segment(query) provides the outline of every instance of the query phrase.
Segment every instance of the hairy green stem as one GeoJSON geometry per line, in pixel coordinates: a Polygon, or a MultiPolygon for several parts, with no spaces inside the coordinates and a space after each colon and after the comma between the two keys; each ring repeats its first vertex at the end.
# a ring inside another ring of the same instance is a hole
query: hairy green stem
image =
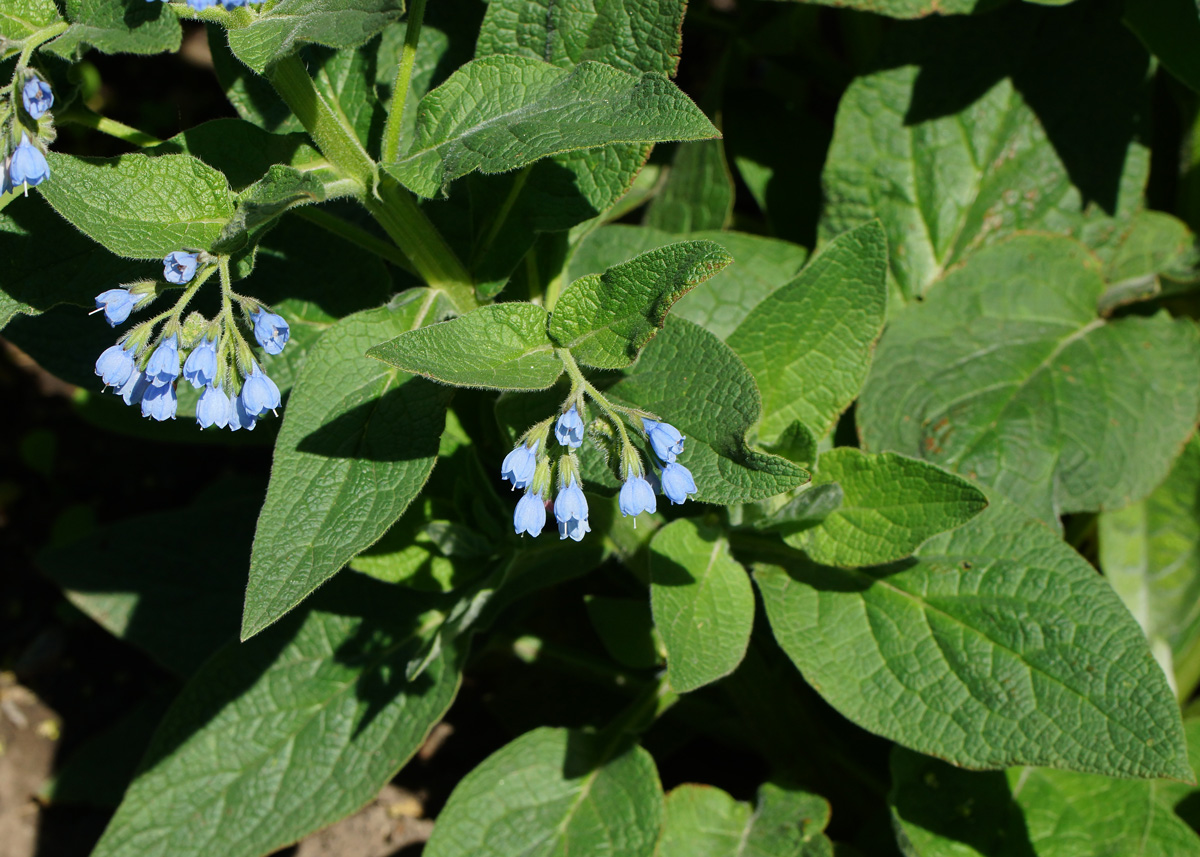
{"type": "Polygon", "coordinates": [[[385,164],[398,160],[403,116],[413,68],[423,22],[426,0],[410,0],[406,25],[405,40],[399,65],[393,88],[391,104],[384,131],[382,149],[382,159],[385,164]]]}
{"type": "Polygon", "coordinates": [[[20,71],[26,67],[33,53],[37,48],[66,31],[70,25],[64,21],[59,21],[32,33],[23,40],[23,47],[15,70],[20,71]]]}
{"type": "Polygon", "coordinates": [[[56,121],[60,124],[74,124],[92,129],[137,146],[146,147],[158,145],[164,141],[117,121],[100,115],[83,107],[74,107],[64,114],[56,116],[56,121]]]}

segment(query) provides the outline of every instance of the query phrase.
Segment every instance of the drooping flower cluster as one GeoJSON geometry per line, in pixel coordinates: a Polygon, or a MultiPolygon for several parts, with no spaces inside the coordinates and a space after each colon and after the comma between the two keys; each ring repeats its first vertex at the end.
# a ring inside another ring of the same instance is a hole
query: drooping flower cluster
{"type": "MultiPolygon", "coordinates": [[[[516,447],[505,458],[501,467],[502,478],[510,482],[513,488],[525,490],[514,511],[514,530],[519,535],[526,533],[535,537],[541,533],[547,521],[547,507],[553,472],[557,471],[558,492],[552,504],[561,539],[570,538],[578,542],[590,531],[588,506],[576,451],[583,443],[586,428],[582,396],[576,391],[569,399],[560,415],[537,424],[523,435],[516,447]],[[551,420],[559,449],[554,463],[547,446],[551,420]]],[[[674,504],[682,503],[697,490],[692,474],[677,459],[684,449],[684,437],[675,427],[640,412],[621,408],[622,412],[652,451],[661,473],[654,479],[662,492],[674,504]]],[[[619,508],[624,516],[636,516],[644,511],[654,513],[657,507],[655,489],[647,475],[641,455],[631,442],[614,406],[606,401],[602,409],[619,433],[621,446],[619,470],[623,485],[619,493],[619,508]]]]}
{"type": "Polygon", "coordinates": [[[112,327],[125,322],[132,312],[143,309],[163,291],[183,287],[184,292],[172,308],[135,326],[101,354],[96,363],[96,375],[129,405],[140,404],[143,416],[157,420],[175,419],[178,405],[176,389],[180,375],[196,389],[203,390],[196,407],[196,419],[199,426],[253,430],[258,419],[281,406],[280,390],[263,369],[239,327],[232,305],[239,305],[242,322],[267,354],[278,355],[291,337],[288,322],[253,299],[233,293],[228,280],[228,269],[221,266],[222,313],[210,320],[196,312],[181,320],[186,305],[205,280],[219,267],[210,255],[180,250],[164,257],[163,281],[145,281],[108,290],[96,296],[96,312],[103,312],[112,327]]]}
{"type": "Polygon", "coordinates": [[[0,155],[2,162],[0,169],[0,194],[16,191],[26,192],[49,178],[50,170],[43,147],[54,138],[53,118],[49,112],[55,100],[49,83],[27,68],[18,70],[11,83],[0,92],[0,155]],[[19,90],[21,96],[20,103],[23,108],[23,115],[16,110],[14,93],[19,90]]]}
{"type": "MultiPolygon", "coordinates": [[[[196,11],[203,11],[211,7],[218,6],[228,10],[249,5],[260,5],[265,0],[187,0],[187,6],[196,11]]],[[[147,0],[147,2],[156,2],[156,0],[147,0]]],[[[162,2],[167,2],[167,0],[162,0],[162,2]]]]}

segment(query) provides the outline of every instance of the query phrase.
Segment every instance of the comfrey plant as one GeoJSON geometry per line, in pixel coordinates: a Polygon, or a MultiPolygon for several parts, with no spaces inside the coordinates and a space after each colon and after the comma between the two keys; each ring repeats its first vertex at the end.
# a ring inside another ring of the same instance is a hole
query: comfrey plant
{"type": "Polygon", "coordinates": [[[231,291],[227,260],[202,252],[173,251],[163,259],[163,281],[143,281],[97,294],[93,313],[103,312],[111,327],[124,323],[134,311],[147,307],[163,291],[183,289],[173,307],[134,326],[96,360],[95,373],[129,405],[140,405],[143,416],[159,421],[175,418],[178,404],[176,386],[180,375],[197,390],[203,390],[194,413],[200,428],[254,429],[257,419],[281,406],[280,388],[266,375],[237,323],[242,321],[266,354],[279,355],[291,336],[287,321],[255,300],[231,291]],[[211,320],[194,311],[184,320],[183,312],[207,279],[220,270],[222,311],[211,320]]]}
{"type": "MultiPolygon", "coordinates": [[[[464,763],[424,846],[425,857],[779,855],[1198,855],[1200,668],[1200,276],[1195,3],[1179,2],[914,0],[709,4],[679,0],[405,0],[0,0],[0,324],[7,342],[78,388],[71,400],[108,459],[133,460],[153,437],[161,473],[186,473],[166,492],[118,467],[92,527],[68,544],[91,481],[54,518],[41,473],[29,485],[40,533],[54,520],[54,545],[27,548],[77,607],[172,671],[179,696],[167,709],[144,699],[102,744],[106,777],[86,789],[88,717],[73,719],[84,759],[45,788],[44,801],[120,799],[93,857],[264,857],[367,805],[418,751],[405,783],[433,793],[464,763]],[[170,123],[210,109],[138,59],[204,43],[213,57],[208,91],[230,101],[189,128],[170,123]],[[426,738],[441,719],[452,723],[447,754],[426,738]],[[165,124],[135,129],[113,115],[165,124]]],[[[34,437],[61,408],[4,415],[16,438],[34,437]]]]}

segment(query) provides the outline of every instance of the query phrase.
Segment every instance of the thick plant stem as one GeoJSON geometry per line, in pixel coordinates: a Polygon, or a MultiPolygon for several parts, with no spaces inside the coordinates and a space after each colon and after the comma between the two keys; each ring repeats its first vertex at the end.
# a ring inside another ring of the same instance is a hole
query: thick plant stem
{"type": "Polygon", "coordinates": [[[399,158],[400,141],[403,115],[416,54],[423,22],[426,0],[410,0],[409,4],[404,45],[393,88],[391,105],[384,132],[382,150],[382,163],[391,163],[399,158]]]}
{"type": "Polygon", "coordinates": [[[64,115],[56,117],[59,124],[74,124],[84,126],[137,146],[142,147],[154,146],[163,143],[160,139],[117,121],[100,115],[85,108],[73,108],[64,115]]]}
{"type": "Polygon", "coordinates": [[[421,210],[410,193],[389,176],[384,175],[378,184],[377,195],[365,197],[363,201],[369,211],[409,258],[419,274],[429,286],[443,290],[461,313],[479,306],[471,278],[441,235],[421,210]]]}
{"type": "Polygon", "coordinates": [[[57,37],[67,30],[69,25],[66,21],[60,21],[39,30],[31,34],[24,39],[21,53],[16,67],[17,71],[26,68],[34,51],[43,44],[57,37]]]}

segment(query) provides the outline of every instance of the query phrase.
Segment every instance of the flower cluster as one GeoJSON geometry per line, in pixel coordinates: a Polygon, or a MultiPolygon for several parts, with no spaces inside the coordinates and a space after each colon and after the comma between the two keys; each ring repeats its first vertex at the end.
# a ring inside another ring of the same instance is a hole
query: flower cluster
{"type": "MultiPolygon", "coordinates": [[[[588,507],[576,452],[582,444],[585,432],[584,407],[581,394],[573,393],[554,424],[554,436],[560,448],[554,464],[547,446],[551,418],[531,428],[505,458],[501,467],[502,478],[510,482],[513,488],[525,490],[514,511],[514,530],[519,535],[527,533],[535,537],[541,533],[547,521],[547,506],[553,471],[557,470],[558,492],[552,504],[561,539],[570,538],[579,542],[589,530],[588,507]]],[[[644,511],[654,513],[657,507],[655,485],[675,504],[682,503],[697,490],[692,474],[676,459],[683,451],[685,438],[675,427],[634,410],[621,409],[652,451],[660,472],[657,477],[643,466],[642,457],[629,439],[615,406],[605,401],[602,406],[606,416],[615,426],[621,437],[620,476],[624,484],[619,493],[619,508],[624,516],[636,516],[644,511]]],[[[589,384],[589,393],[598,394],[589,384]]]]}
{"type": "MultiPolygon", "coordinates": [[[[228,10],[249,5],[260,5],[265,0],[187,0],[187,6],[196,11],[203,11],[211,7],[218,6],[228,10]]],[[[147,0],[147,2],[156,2],[156,0],[147,0]]],[[[162,0],[163,3],[168,0],[162,0]]]]}
{"type": "Polygon", "coordinates": [[[55,100],[50,85],[35,73],[27,69],[19,69],[11,83],[0,92],[0,154],[3,158],[0,170],[0,195],[18,190],[25,192],[49,178],[50,170],[44,151],[44,142],[53,140],[53,118],[49,112],[55,100]],[[20,102],[24,112],[22,117],[13,109],[14,99],[11,94],[18,90],[21,96],[20,102]]]}
{"type": "Polygon", "coordinates": [[[143,416],[161,421],[175,418],[178,404],[176,389],[179,376],[202,392],[196,407],[196,422],[203,428],[254,429],[257,419],[281,406],[280,390],[261,367],[240,329],[232,305],[238,304],[242,319],[266,354],[279,355],[290,338],[288,322],[251,298],[235,294],[230,287],[227,267],[205,253],[175,251],[164,257],[163,281],[144,281],[105,291],[96,297],[96,312],[102,312],[112,327],[125,322],[131,313],[150,304],[162,291],[183,287],[184,293],[172,308],[135,326],[101,354],[95,365],[96,375],[129,405],[140,404],[143,416]],[[196,290],[220,266],[223,311],[212,321],[195,312],[181,322],[182,313],[196,290]],[[166,320],[156,336],[156,325],[166,320]]]}

